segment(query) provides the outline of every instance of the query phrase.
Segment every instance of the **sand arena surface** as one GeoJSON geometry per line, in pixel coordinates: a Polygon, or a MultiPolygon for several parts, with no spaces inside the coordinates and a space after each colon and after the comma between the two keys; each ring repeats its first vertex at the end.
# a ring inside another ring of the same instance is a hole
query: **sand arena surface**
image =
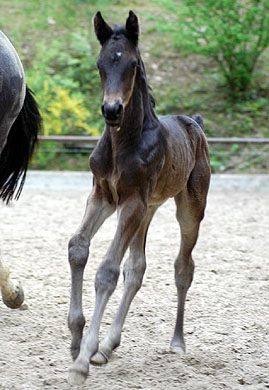
{"type": "MultiPolygon", "coordinates": [[[[251,389],[260,390],[269,388],[268,345],[268,290],[269,194],[268,189],[258,186],[244,192],[237,182],[235,190],[216,191],[213,183],[209,196],[205,219],[201,225],[200,236],[193,255],[196,266],[194,280],[188,294],[185,315],[186,355],[178,356],[169,352],[169,346],[175,322],[176,304],[176,289],[174,284],[173,263],[179,249],[180,238],[173,199],[169,201],[159,209],[149,229],[147,249],[147,268],[143,284],[134,301],[125,324],[121,344],[107,365],[100,367],[90,366],[90,374],[85,385],[79,388],[96,390],[155,389],[209,390],[214,389],[251,389]]],[[[0,302],[0,390],[72,389],[67,382],[68,369],[71,363],[69,348],[71,338],[67,325],[67,316],[69,307],[70,275],[67,257],[67,244],[69,238],[80,222],[84,211],[90,179],[83,175],[83,185],[79,184],[78,176],[63,174],[57,186],[43,185],[48,178],[48,183],[53,184],[52,178],[35,173],[24,190],[20,200],[10,207],[0,206],[0,245],[5,263],[10,265],[13,278],[18,278],[22,282],[26,298],[22,309],[13,311],[7,308],[0,302]]],[[[93,240],[84,280],[84,312],[88,324],[93,310],[94,298],[94,278],[98,265],[103,257],[115,230],[116,215],[106,221],[93,240]]],[[[105,332],[116,310],[121,294],[123,285],[121,276],[116,290],[108,305],[102,324],[101,335],[105,332]]]]}

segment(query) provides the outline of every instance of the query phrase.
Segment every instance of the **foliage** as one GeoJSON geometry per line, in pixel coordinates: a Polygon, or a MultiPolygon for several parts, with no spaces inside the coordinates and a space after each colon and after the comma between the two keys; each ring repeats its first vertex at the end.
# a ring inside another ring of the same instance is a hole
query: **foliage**
{"type": "MultiPolygon", "coordinates": [[[[27,71],[27,82],[36,95],[40,108],[43,119],[43,135],[99,135],[102,124],[100,112],[100,95],[95,93],[99,88],[99,77],[96,67],[93,53],[87,35],[79,32],[66,32],[64,40],[54,39],[49,42],[42,40],[36,44],[36,58],[32,63],[31,69],[27,71]]],[[[41,151],[37,153],[32,165],[41,169],[52,164],[55,160],[56,155],[62,147],[48,142],[45,153],[41,151]]]]}
{"type": "Polygon", "coordinates": [[[162,5],[172,13],[173,17],[164,20],[158,24],[158,28],[169,33],[173,36],[176,47],[181,49],[182,53],[189,54],[195,53],[201,55],[214,59],[220,72],[224,78],[227,87],[232,98],[246,98],[248,89],[253,78],[254,69],[259,58],[264,51],[269,45],[269,0],[220,0],[216,1],[212,0],[182,0],[183,5],[180,7],[177,0],[154,0],[158,3],[162,5]]]}
{"type": "Polygon", "coordinates": [[[268,146],[264,145],[241,145],[235,144],[231,146],[215,145],[211,145],[210,150],[210,161],[213,174],[214,173],[224,172],[237,173],[247,173],[268,172],[269,168],[268,153],[268,146]]]}
{"type": "Polygon", "coordinates": [[[33,62],[31,70],[27,72],[28,78],[28,82],[36,94],[44,120],[44,134],[78,134],[99,135],[97,130],[99,114],[100,96],[96,100],[96,91],[99,78],[91,53],[91,49],[86,37],[76,33],[69,33],[64,42],[57,40],[51,42],[49,47],[43,42],[38,43],[38,54],[36,60],[33,62]]]}
{"type": "Polygon", "coordinates": [[[85,149],[86,150],[76,149],[76,150],[68,148],[58,143],[49,141],[50,142],[42,142],[39,146],[35,153],[30,166],[34,169],[43,170],[63,170],[86,171],[89,169],[89,151],[85,149]]]}
{"type": "Polygon", "coordinates": [[[37,169],[46,169],[47,166],[48,168],[49,163],[54,160],[57,152],[57,144],[54,142],[46,142],[41,145],[43,146],[40,145],[34,154],[31,162],[31,166],[37,169]]]}
{"type": "Polygon", "coordinates": [[[75,94],[71,95],[69,90],[66,90],[60,87],[54,88],[50,93],[48,82],[44,80],[44,94],[40,96],[39,103],[42,108],[42,115],[44,123],[43,128],[45,136],[54,134],[63,135],[85,134],[92,135],[98,135],[97,129],[90,127],[89,123],[90,113],[83,105],[83,99],[76,95],[75,94]]]}

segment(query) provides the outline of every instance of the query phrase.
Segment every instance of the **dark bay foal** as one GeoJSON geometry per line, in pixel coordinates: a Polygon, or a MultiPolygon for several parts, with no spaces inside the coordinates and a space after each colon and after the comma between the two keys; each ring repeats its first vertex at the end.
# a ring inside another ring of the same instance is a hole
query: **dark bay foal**
{"type": "Polygon", "coordinates": [[[94,176],[93,189],[88,199],[85,214],[81,224],[69,243],[69,256],[72,278],[72,285],[70,309],[68,322],[72,335],[71,353],[74,361],[69,374],[69,383],[80,384],[85,380],[89,370],[89,362],[100,364],[106,363],[112,352],[120,343],[122,327],[132,300],[141,286],[146,267],[145,250],[147,230],[157,208],[170,197],[174,197],[177,209],[176,216],[181,229],[181,243],[180,250],[175,262],[175,279],[178,297],[177,318],[171,345],[173,352],[185,351],[183,332],[184,305],[187,292],[193,279],[194,264],[191,253],[197,241],[200,222],[203,218],[210,178],[209,154],[201,117],[197,115],[194,119],[179,115],[158,118],[155,113],[153,99],[149,93],[144,66],[138,48],[139,26],[137,16],[131,10],[124,27],[117,27],[113,30],[103,19],[99,11],[94,17],[94,26],[96,35],[101,44],[101,51],[97,63],[99,69],[104,97],[102,107],[102,111],[106,124],[104,132],[90,159],[90,166],[94,176]],[[118,223],[114,238],[97,272],[95,281],[96,299],[93,316],[88,330],[82,338],[85,321],[82,311],[82,284],[84,268],[88,260],[90,241],[102,224],[117,209],[118,223]],[[124,277],[124,292],[115,318],[106,336],[99,344],[98,337],[102,317],[107,303],[116,286],[120,272],[120,264],[128,247],[130,252],[123,269],[124,277]]]}

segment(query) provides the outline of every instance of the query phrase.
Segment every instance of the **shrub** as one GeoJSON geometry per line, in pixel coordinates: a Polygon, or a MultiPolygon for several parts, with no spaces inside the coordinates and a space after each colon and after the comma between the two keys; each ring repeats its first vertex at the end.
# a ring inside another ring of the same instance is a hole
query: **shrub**
{"type": "Polygon", "coordinates": [[[90,113],[83,104],[83,100],[79,95],[71,94],[69,90],[66,90],[60,87],[55,87],[51,92],[49,89],[49,85],[47,81],[44,81],[44,94],[40,98],[39,103],[42,108],[42,115],[44,122],[44,135],[50,135],[54,134],[63,135],[85,134],[90,135],[98,135],[98,129],[91,127],[89,123],[90,113]]]}
{"type": "Polygon", "coordinates": [[[232,98],[246,98],[248,89],[251,83],[256,63],[263,52],[269,45],[269,0],[205,0],[201,1],[197,0],[182,0],[182,6],[178,4],[178,0],[154,0],[168,9],[173,13],[172,17],[158,24],[158,29],[171,33],[174,39],[175,45],[182,50],[182,53],[187,54],[195,53],[214,59],[217,65],[218,70],[224,78],[227,87],[232,98]]]}
{"type": "Polygon", "coordinates": [[[100,82],[91,46],[88,41],[88,37],[84,36],[79,33],[67,33],[64,41],[54,39],[49,44],[41,41],[37,46],[37,56],[35,61],[33,62],[31,70],[27,72],[27,81],[36,94],[44,119],[44,129],[47,134],[88,134],[95,135],[100,133],[101,126],[100,103],[101,100],[99,94],[96,94],[100,82]]]}

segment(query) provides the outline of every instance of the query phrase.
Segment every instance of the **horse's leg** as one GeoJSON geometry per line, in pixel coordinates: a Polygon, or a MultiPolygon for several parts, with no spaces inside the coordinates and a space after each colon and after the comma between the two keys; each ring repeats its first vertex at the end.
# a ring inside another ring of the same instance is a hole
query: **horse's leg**
{"type": "Polygon", "coordinates": [[[19,283],[16,287],[10,279],[10,272],[8,267],[3,264],[1,256],[1,251],[0,253],[0,287],[3,301],[7,307],[14,309],[19,308],[22,304],[24,300],[24,295],[22,287],[19,283]]]}
{"type": "Polygon", "coordinates": [[[115,318],[108,331],[105,337],[100,344],[98,351],[90,361],[94,364],[103,364],[107,362],[109,357],[114,349],[119,346],[121,338],[121,333],[123,325],[133,298],[141,287],[144,274],[146,267],[145,247],[147,231],[150,223],[157,207],[149,207],[147,214],[133,240],[130,245],[130,252],[129,257],[126,261],[123,272],[124,276],[124,290],[121,302],[115,318]]]}
{"type": "Polygon", "coordinates": [[[138,230],[146,212],[146,207],[145,203],[138,194],[135,193],[130,197],[120,206],[118,216],[118,224],[114,238],[109,248],[104,260],[99,267],[96,274],[95,283],[96,296],[94,312],[89,328],[82,340],[79,354],[73,365],[70,369],[69,378],[69,383],[74,384],[80,384],[84,382],[87,376],[89,369],[89,363],[91,358],[98,350],[98,337],[101,320],[107,303],[116,286],[120,271],[120,263],[132,239],[138,230]]]}
{"type": "Polygon", "coordinates": [[[90,242],[92,238],[107,217],[108,217],[115,211],[115,205],[104,198],[99,189],[95,186],[88,199],[85,214],[81,224],[69,242],[69,260],[71,272],[71,294],[70,307],[68,319],[68,324],[72,335],[71,352],[73,359],[75,360],[79,353],[80,345],[85,321],[82,310],[82,289],[84,269],[88,259],[90,242]]]}
{"type": "Polygon", "coordinates": [[[206,198],[209,180],[205,179],[205,184],[203,185],[196,186],[197,182],[195,179],[195,172],[193,172],[186,188],[179,194],[175,198],[177,209],[176,215],[181,229],[181,244],[179,254],[176,259],[174,266],[175,270],[175,279],[178,297],[177,318],[173,337],[171,343],[171,350],[174,352],[185,352],[185,345],[183,332],[184,314],[185,299],[193,278],[194,268],[194,263],[192,257],[192,251],[197,241],[200,223],[203,218],[206,202],[206,198]]]}

